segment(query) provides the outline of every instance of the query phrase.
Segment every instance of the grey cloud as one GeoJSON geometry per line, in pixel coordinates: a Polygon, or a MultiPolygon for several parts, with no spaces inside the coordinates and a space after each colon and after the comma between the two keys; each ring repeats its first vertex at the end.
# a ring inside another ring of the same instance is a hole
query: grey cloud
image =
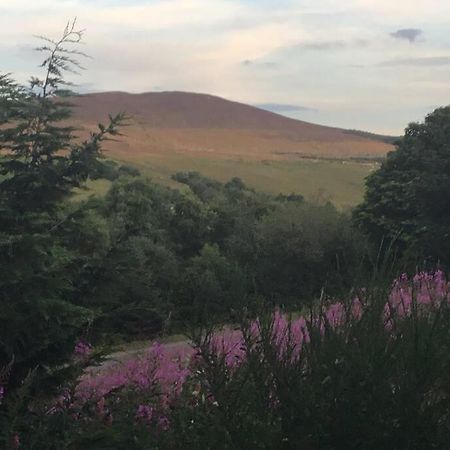
{"type": "Polygon", "coordinates": [[[340,40],[318,41],[300,42],[294,45],[284,46],[275,49],[268,57],[280,63],[270,62],[261,62],[257,60],[254,61],[249,59],[242,61],[242,65],[246,66],[250,66],[254,64],[263,66],[267,68],[274,68],[284,64],[280,61],[287,61],[295,57],[302,55],[306,52],[337,52],[341,50],[352,50],[360,48],[364,48],[370,45],[370,41],[365,39],[355,39],[351,40],[340,40]]]}
{"type": "Polygon", "coordinates": [[[318,110],[314,108],[307,107],[298,105],[287,104],[271,103],[265,103],[263,104],[256,104],[257,107],[263,109],[268,110],[274,112],[318,112],[318,110]]]}
{"type": "Polygon", "coordinates": [[[349,44],[343,41],[327,41],[325,42],[313,42],[301,44],[300,44],[296,47],[300,49],[315,50],[328,50],[345,48],[349,44]]]}
{"type": "Polygon", "coordinates": [[[380,66],[389,67],[403,66],[426,67],[437,67],[450,65],[450,56],[444,56],[440,57],[423,57],[403,59],[397,59],[393,60],[385,61],[379,64],[380,66]]]}
{"type": "Polygon", "coordinates": [[[409,41],[411,43],[415,43],[418,39],[420,37],[423,35],[423,30],[414,28],[406,28],[404,29],[400,29],[394,32],[390,33],[390,36],[396,39],[405,40],[409,41]]]}
{"type": "Polygon", "coordinates": [[[242,62],[241,64],[247,67],[251,66],[267,68],[273,68],[277,67],[277,63],[268,61],[260,61],[247,59],[243,61],[242,62]]]}
{"type": "Polygon", "coordinates": [[[305,51],[303,50],[318,51],[341,50],[350,48],[361,47],[366,47],[370,42],[364,39],[354,39],[352,40],[340,40],[318,41],[302,42],[290,47],[279,49],[278,53],[280,52],[305,51]]]}
{"type": "Polygon", "coordinates": [[[296,48],[311,50],[331,50],[342,49],[352,47],[364,47],[368,45],[370,41],[363,39],[353,39],[355,40],[342,41],[344,40],[326,41],[308,42],[299,44],[296,48]]]}

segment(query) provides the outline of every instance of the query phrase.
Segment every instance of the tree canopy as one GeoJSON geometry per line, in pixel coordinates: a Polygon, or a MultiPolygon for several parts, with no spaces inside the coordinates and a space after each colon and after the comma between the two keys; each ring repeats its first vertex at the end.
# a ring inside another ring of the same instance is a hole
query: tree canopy
{"type": "Polygon", "coordinates": [[[404,137],[398,142],[396,150],[390,153],[379,169],[367,179],[367,188],[364,201],[355,211],[354,216],[358,224],[378,243],[384,239],[386,243],[395,242],[403,253],[423,260],[430,259],[436,263],[436,259],[447,266],[450,262],[450,106],[437,109],[425,118],[424,123],[412,123],[406,128],[404,137]]]}

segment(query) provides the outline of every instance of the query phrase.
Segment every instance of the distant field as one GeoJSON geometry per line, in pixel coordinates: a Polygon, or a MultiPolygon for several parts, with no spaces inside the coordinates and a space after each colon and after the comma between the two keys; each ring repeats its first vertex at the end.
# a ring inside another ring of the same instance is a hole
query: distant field
{"type": "MultiPolygon", "coordinates": [[[[337,206],[341,208],[351,207],[361,201],[364,190],[364,178],[378,166],[374,163],[365,163],[350,161],[337,161],[305,159],[290,161],[245,161],[202,158],[185,155],[173,155],[149,154],[137,161],[123,161],[132,164],[139,168],[143,174],[149,176],[156,182],[174,187],[179,186],[170,176],[178,171],[196,171],[220,181],[226,181],[233,177],[239,177],[250,186],[258,190],[271,193],[299,193],[310,199],[329,199],[337,206]]],[[[86,197],[95,192],[102,195],[108,190],[108,183],[103,180],[89,182],[90,191],[81,191],[76,198],[86,197]]]]}

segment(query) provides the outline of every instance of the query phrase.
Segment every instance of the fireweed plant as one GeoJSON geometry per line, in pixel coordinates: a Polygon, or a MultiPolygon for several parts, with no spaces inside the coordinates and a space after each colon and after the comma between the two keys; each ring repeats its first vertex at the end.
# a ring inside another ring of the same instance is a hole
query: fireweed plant
{"type": "MultiPolygon", "coordinates": [[[[244,319],[238,328],[195,333],[190,344],[155,344],[135,358],[88,370],[74,388],[65,390],[51,405],[33,405],[33,413],[26,430],[18,424],[14,434],[30,444],[27,448],[118,448],[271,449],[279,448],[320,449],[402,449],[447,448],[450,429],[450,285],[442,272],[420,273],[412,278],[402,274],[389,289],[368,289],[355,292],[348,301],[322,301],[302,317],[287,316],[280,311],[259,314],[257,319],[244,319]],[[42,433],[52,434],[55,443],[43,439],[42,433]]],[[[90,351],[86,343],[77,343],[78,358],[90,351]]]]}

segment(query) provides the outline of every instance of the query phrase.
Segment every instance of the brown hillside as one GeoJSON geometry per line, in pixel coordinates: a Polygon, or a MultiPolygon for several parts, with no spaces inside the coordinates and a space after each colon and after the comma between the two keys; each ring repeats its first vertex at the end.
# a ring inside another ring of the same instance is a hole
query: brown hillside
{"type": "Polygon", "coordinates": [[[132,161],[144,158],[146,154],[186,154],[218,158],[251,160],[288,159],[308,156],[334,158],[363,157],[372,157],[385,155],[393,147],[383,142],[349,133],[345,130],[317,125],[292,119],[247,105],[230,101],[210,95],[176,92],[132,94],[116,92],[81,95],[75,99],[75,118],[83,129],[91,129],[99,122],[106,121],[108,115],[123,111],[130,117],[129,126],[124,129],[126,136],[118,143],[109,144],[110,156],[132,161]]]}

